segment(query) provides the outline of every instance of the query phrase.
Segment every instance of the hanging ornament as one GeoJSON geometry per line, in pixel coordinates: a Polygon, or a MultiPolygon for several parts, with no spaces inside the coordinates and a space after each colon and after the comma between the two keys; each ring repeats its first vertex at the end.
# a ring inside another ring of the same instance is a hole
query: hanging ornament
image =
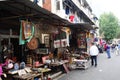
{"type": "Polygon", "coordinates": [[[38,48],[38,40],[34,37],[30,40],[31,41],[27,43],[27,47],[31,50],[34,50],[38,48]]]}

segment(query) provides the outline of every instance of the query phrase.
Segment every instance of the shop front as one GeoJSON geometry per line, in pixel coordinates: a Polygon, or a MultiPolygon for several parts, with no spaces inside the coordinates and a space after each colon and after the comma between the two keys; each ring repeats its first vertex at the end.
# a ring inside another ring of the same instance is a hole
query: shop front
{"type": "MultiPolygon", "coordinates": [[[[15,78],[24,79],[19,75],[27,74],[24,78],[27,79],[37,78],[41,76],[41,78],[48,77],[49,72],[53,73],[53,71],[49,68],[57,66],[56,67],[60,65],[60,70],[57,71],[60,71],[67,68],[65,64],[69,62],[61,60],[61,61],[56,60],[56,57],[54,60],[54,51],[55,35],[58,34],[57,31],[58,30],[63,27],[60,26],[66,24],[66,20],[62,19],[54,14],[40,7],[36,4],[35,4],[30,1],[26,0],[18,1],[20,0],[16,0],[14,1],[6,1],[0,2],[0,18],[1,16],[0,21],[0,32],[1,48],[1,52],[2,54],[4,50],[4,54],[2,55],[1,59],[7,56],[8,57],[14,61],[13,65],[14,64],[18,63],[20,65],[20,63],[22,67],[21,67],[19,66],[16,70],[14,70],[14,66],[12,69],[4,68],[7,69],[7,74],[11,76],[9,77],[8,75],[8,80],[10,80],[10,78],[15,78]],[[32,75],[33,77],[29,77],[29,75],[26,73],[31,73],[31,69],[33,74],[32,75]],[[32,69],[27,68],[24,72],[24,70],[20,70],[24,68],[23,67],[29,67],[32,69]],[[35,74],[37,75],[39,76],[35,76],[35,74]],[[9,15],[8,13],[9,11],[9,15]],[[2,48],[3,46],[3,50],[2,48]],[[51,62],[52,60],[52,64],[51,62]]],[[[67,46],[66,41],[63,41],[63,45],[66,46],[67,46]]],[[[63,72],[59,72],[59,74],[61,73],[63,72]]]]}
{"type": "Polygon", "coordinates": [[[95,38],[91,37],[90,30],[91,30],[93,29],[91,25],[89,24],[84,24],[86,23],[82,24],[83,23],[79,24],[77,23],[75,24],[70,24],[68,25],[71,30],[70,41],[70,53],[71,51],[70,59],[71,63],[70,61],[71,65],[69,66],[73,69],[78,68],[83,68],[85,69],[89,67],[90,65],[90,60],[89,51],[90,45],[92,41],[92,40],[95,38]]]}
{"type": "Polygon", "coordinates": [[[79,60],[83,62],[86,69],[86,65],[87,61],[85,60],[89,60],[89,56],[87,53],[90,45],[90,41],[92,40],[90,36],[90,30],[94,28],[89,24],[81,23],[71,23],[44,9],[32,2],[27,0],[15,0],[13,1],[4,1],[0,3],[0,27],[0,34],[1,46],[3,46],[3,49],[1,47],[1,54],[3,50],[5,52],[0,56],[4,56],[0,58],[4,58],[4,57],[9,55],[9,59],[10,58],[14,61],[13,65],[17,63],[23,67],[17,66],[18,67],[15,71],[13,66],[13,68],[12,69],[8,69],[8,74],[12,75],[12,78],[16,78],[21,79],[31,79],[41,77],[41,79],[52,77],[55,77],[51,74],[57,73],[56,75],[66,72],[68,73],[69,71],[68,67],[69,67],[68,63],[75,63],[79,63],[79,60]],[[22,76],[20,76],[25,74],[27,74],[22,78],[22,76]],[[22,70],[24,66],[24,70],[20,71],[22,70]],[[27,68],[25,67],[31,67],[29,68],[25,69],[27,68]],[[32,75],[34,77],[29,77],[32,75]],[[28,74],[30,73],[32,73],[33,74],[28,74]]]}

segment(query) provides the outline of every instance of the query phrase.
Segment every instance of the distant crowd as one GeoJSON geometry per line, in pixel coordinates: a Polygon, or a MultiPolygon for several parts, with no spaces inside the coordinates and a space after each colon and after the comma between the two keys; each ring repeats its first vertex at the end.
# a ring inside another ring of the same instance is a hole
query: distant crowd
{"type": "Polygon", "coordinates": [[[118,43],[114,44],[113,42],[113,44],[107,43],[106,44],[100,45],[98,44],[97,46],[99,50],[99,53],[103,53],[103,52],[108,50],[109,48],[110,50],[111,53],[115,53],[116,55],[120,54],[120,43],[116,44],[118,43]]]}

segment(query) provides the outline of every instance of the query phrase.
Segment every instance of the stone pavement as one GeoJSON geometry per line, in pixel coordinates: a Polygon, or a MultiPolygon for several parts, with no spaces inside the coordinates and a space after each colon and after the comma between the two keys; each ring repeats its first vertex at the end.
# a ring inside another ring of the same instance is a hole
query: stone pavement
{"type": "Polygon", "coordinates": [[[110,59],[108,59],[106,53],[102,53],[104,54],[99,54],[98,57],[98,66],[96,67],[93,66],[88,68],[89,69],[84,70],[76,69],[78,70],[73,70],[67,74],[66,74],[60,78],[55,80],[120,80],[120,55],[117,55],[112,53],[111,55],[112,55],[110,59]]]}

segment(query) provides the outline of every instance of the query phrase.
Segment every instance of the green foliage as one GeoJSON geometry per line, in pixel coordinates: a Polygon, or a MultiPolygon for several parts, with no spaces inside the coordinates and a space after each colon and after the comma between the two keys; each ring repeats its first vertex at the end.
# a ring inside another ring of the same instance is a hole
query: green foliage
{"type": "Polygon", "coordinates": [[[117,31],[116,38],[120,38],[120,28],[118,28],[117,31]]]}
{"type": "Polygon", "coordinates": [[[111,13],[105,13],[101,15],[99,20],[100,30],[100,34],[103,34],[105,39],[108,41],[116,37],[117,33],[118,34],[119,25],[118,21],[119,22],[117,18],[112,14],[114,13],[109,12],[111,13]]]}

